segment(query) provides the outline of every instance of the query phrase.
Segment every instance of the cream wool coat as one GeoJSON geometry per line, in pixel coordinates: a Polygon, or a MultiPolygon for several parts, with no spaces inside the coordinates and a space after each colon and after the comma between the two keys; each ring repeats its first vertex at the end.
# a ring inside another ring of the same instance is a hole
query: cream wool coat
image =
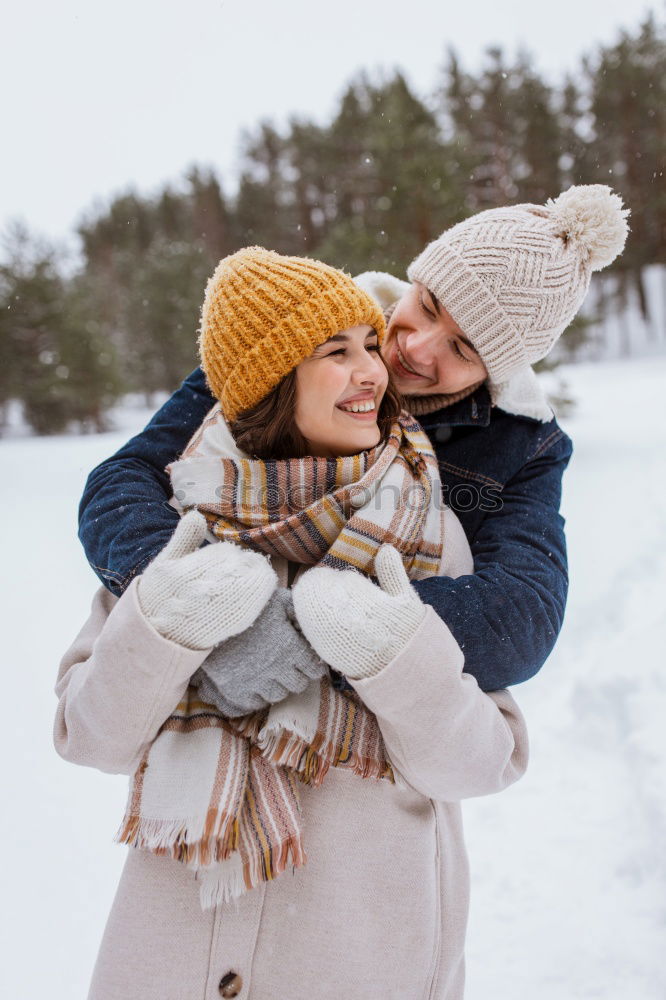
{"type": "MultiPolygon", "coordinates": [[[[215,1000],[228,995],[248,1000],[459,1000],[463,996],[465,935],[468,909],[468,869],[458,800],[500,791],[523,775],[527,760],[527,735],[522,715],[507,690],[484,695],[471,675],[463,673],[464,657],[449,630],[430,607],[420,628],[403,652],[374,677],[350,682],[378,719],[389,757],[405,783],[363,779],[346,770],[331,768],[321,788],[300,787],[307,865],[245,894],[240,900],[203,913],[193,873],[181,863],[130,848],[96,963],[88,1000],[215,1000]]],[[[101,587],[94,598],[90,617],[61,662],[56,689],[59,698],[54,735],[56,750],[66,760],[112,773],[132,773],[145,749],[180,698],[208,651],[192,651],[160,637],[141,613],[135,580],[120,600],[101,587]]],[[[457,518],[447,510],[444,575],[457,576],[473,571],[470,551],[457,518]]],[[[285,586],[287,565],[272,562],[285,586]]]]}

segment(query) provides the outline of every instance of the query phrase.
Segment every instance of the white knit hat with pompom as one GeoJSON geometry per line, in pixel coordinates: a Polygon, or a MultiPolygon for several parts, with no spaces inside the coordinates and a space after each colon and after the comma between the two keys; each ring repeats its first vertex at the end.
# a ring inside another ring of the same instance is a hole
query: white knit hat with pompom
{"type": "Polygon", "coordinates": [[[543,205],[523,204],[484,211],[454,226],[425,248],[407,269],[410,280],[421,282],[435,295],[474,346],[488,370],[491,395],[498,396],[503,385],[514,376],[522,376],[531,365],[546,356],[579,310],[588,289],[592,272],[610,264],[623,249],[629,229],[621,198],[605,185],[575,186],[543,205]]]}

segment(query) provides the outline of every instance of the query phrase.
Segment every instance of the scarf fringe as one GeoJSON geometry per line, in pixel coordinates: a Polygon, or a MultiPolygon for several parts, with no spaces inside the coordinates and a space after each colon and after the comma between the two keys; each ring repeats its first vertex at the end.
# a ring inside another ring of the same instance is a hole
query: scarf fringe
{"type": "Polygon", "coordinates": [[[329,741],[317,749],[292,734],[278,731],[262,733],[260,742],[263,757],[272,764],[287,766],[297,774],[301,782],[312,787],[320,786],[331,766],[349,769],[355,774],[363,778],[373,778],[378,780],[386,777],[393,781],[393,769],[388,761],[382,762],[374,758],[353,752],[343,761],[341,756],[342,752],[335,741],[329,741]]]}
{"type": "MultiPolygon", "coordinates": [[[[272,754],[281,740],[287,739],[291,745],[294,741],[300,744],[308,745],[316,733],[316,722],[308,718],[308,714],[315,710],[315,704],[304,704],[302,695],[290,695],[283,704],[289,706],[287,710],[280,706],[277,719],[269,717],[256,736],[254,741],[261,750],[272,754]]],[[[312,684],[310,688],[315,689],[316,685],[312,684]]]]}
{"type": "Polygon", "coordinates": [[[299,835],[292,835],[276,847],[270,847],[259,857],[243,862],[238,854],[233,855],[218,865],[201,869],[197,874],[197,879],[201,882],[199,894],[202,910],[209,910],[215,907],[238,899],[248,891],[265,882],[270,882],[285,871],[291,862],[293,870],[306,864],[307,858],[299,835]]]}
{"type": "Polygon", "coordinates": [[[197,872],[196,878],[200,881],[199,897],[202,910],[209,910],[217,906],[239,899],[246,891],[243,875],[243,865],[238,855],[234,855],[219,865],[211,869],[203,869],[197,872]]]}
{"type": "Polygon", "coordinates": [[[217,864],[230,858],[239,845],[240,827],[238,819],[228,814],[218,815],[217,811],[210,809],[204,827],[198,819],[157,819],[134,815],[129,816],[123,823],[114,838],[115,842],[134,847],[144,848],[159,856],[168,856],[185,864],[190,867],[199,868],[217,864]]]}

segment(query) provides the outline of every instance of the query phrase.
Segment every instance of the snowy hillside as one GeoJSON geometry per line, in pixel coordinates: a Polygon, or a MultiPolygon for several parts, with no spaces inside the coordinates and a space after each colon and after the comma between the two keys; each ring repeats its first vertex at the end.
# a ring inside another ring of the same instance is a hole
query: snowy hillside
{"type": "MultiPolygon", "coordinates": [[[[564,507],[570,548],[571,590],[567,621],[557,649],[538,677],[515,691],[530,726],[532,757],[527,777],[507,793],[465,804],[466,829],[473,876],[472,907],[468,944],[468,1000],[662,1000],[666,992],[663,960],[666,878],[663,846],[666,829],[666,501],[666,358],[582,365],[566,370],[570,389],[579,402],[575,416],[563,422],[577,449],[566,478],[564,507]]],[[[93,437],[27,438],[0,442],[3,477],[3,635],[7,714],[2,730],[5,800],[2,940],[8,949],[0,970],[0,993],[9,1000],[83,1000],[101,934],[124,857],[124,849],[111,843],[125,804],[125,779],[65,765],[52,750],[53,687],[58,659],[84,620],[96,583],[76,539],[76,506],[88,470],[140,427],[145,414],[134,412],[118,432],[93,437]]]]}

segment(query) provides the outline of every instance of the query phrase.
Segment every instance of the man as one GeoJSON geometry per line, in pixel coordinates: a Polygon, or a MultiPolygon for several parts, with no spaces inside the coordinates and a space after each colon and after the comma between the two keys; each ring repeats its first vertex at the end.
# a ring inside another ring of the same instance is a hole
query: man
{"type": "MultiPolygon", "coordinates": [[[[486,211],[457,225],[430,244],[408,268],[411,285],[371,271],[357,279],[387,309],[388,328],[381,352],[396,384],[429,435],[437,451],[446,498],[463,524],[474,558],[475,574],[455,579],[435,577],[413,583],[421,599],[432,606],[448,626],[465,654],[465,668],[486,692],[516,684],[536,674],[552,649],[562,624],[568,585],[564,523],[559,513],[562,476],[573,446],[553,417],[530,365],[547,354],[581,306],[593,271],[608,265],[622,250],[628,229],[620,198],[603,185],[576,186],[543,206],[523,205],[486,211]]],[[[108,588],[118,595],[167,543],[179,518],[167,502],[172,490],[164,468],[177,457],[214,402],[198,368],[153,418],[145,430],[90,473],[81,503],[79,534],[92,567],[108,588]]]]}

